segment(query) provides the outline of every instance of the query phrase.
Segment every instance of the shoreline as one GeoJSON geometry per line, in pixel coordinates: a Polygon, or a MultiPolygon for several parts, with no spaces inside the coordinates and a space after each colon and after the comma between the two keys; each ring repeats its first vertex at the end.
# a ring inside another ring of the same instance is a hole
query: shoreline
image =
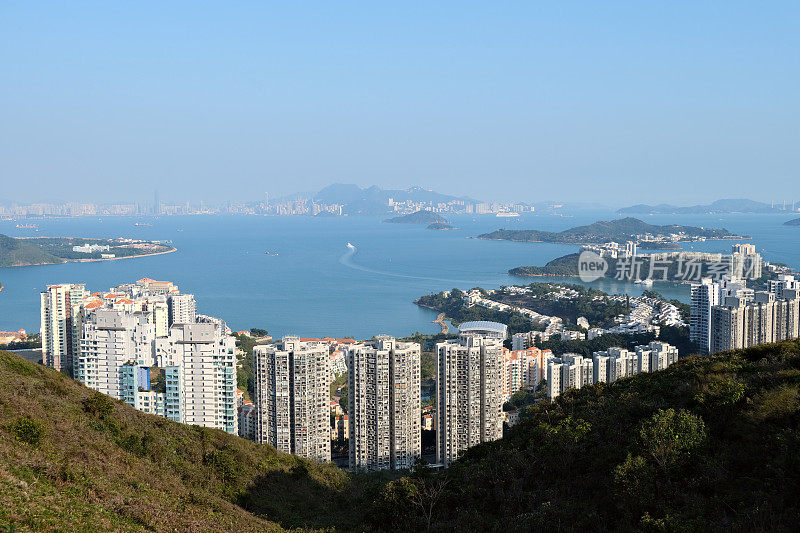
{"type": "Polygon", "coordinates": [[[66,259],[58,263],[34,263],[22,265],[10,265],[6,267],[0,267],[1,268],[20,268],[34,266],[43,266],[56,265],[70,263],[80,263],[99,262],[132,259],[168,254],[178,251],[177,247],[171,247],[171,249],[159,252],[155,252],[144,254],[110,258],[98,258],[76,259],[66,259]]]}

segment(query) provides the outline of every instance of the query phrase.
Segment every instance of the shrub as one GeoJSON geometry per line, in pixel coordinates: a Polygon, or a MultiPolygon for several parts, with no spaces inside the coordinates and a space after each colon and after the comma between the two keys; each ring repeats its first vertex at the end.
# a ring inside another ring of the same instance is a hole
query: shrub
{"type": "Polygon", "coordinates": [[[9,429],[17,441],[33,446],[38,445],[44,433],[44,429],[42,424],[28,416],[19,417],[18,419],[11,424],[9,429]]]}
{"type": "Polygon", "coordinates": [[[82,404],[85,412],[101,418],[110,415],[113,409],[113,401],[107,396],[99,392],[93,392],[90,396],[83,400],[82,404]]]}

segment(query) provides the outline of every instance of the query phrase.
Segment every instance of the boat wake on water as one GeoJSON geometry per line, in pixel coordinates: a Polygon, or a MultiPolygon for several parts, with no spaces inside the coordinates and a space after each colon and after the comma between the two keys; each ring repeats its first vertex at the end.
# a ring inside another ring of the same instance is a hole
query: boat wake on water
{"type": "Polygon", "coordinates": [[[461,284],[474,284],[479,282],[472,280],[462,280],[420,276],[411,275],[385,271],[374,269],[360,265],[352,260],[357,251],[357,247],[348,242],[346,245],[348,250],[339,258],[339,263],[352,269],[379,275],[399,278],[432,281],[436,281],[461,284]]]}

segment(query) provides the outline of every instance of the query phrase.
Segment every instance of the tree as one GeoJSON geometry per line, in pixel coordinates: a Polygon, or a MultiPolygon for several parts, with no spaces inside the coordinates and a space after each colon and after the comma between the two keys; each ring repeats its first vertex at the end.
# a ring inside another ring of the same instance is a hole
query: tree
{"type": "Polygon", "coordinates": [[[670,409],[660,410],[647,420],[642,423],[638,432],[639,443],[642,448],[656,463],[660,467],[664,469],[690,454],[705,442],[707,435],[705,425],[702,418],[684,409],[670,409]]]}

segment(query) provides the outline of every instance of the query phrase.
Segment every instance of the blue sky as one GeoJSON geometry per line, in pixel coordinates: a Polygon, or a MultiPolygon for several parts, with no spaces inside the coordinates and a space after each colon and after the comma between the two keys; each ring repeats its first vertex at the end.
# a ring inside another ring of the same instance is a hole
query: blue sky
{"type": "Polygon", "coordinates": [[[598,201],[612,206],[643,202],[701,203],[722,197],[799,198],[800,123],[800,4],[793,2],[406,2],[402,3],[348,2],[46,2],[8,1],[0,3],[0,198],[20,200],[57,199],[102,201],[151,198],[156,187],[164,201],[241,200],[318,189],[334,181],[402,188],[415,185],[487,199],[598,201]]]}

